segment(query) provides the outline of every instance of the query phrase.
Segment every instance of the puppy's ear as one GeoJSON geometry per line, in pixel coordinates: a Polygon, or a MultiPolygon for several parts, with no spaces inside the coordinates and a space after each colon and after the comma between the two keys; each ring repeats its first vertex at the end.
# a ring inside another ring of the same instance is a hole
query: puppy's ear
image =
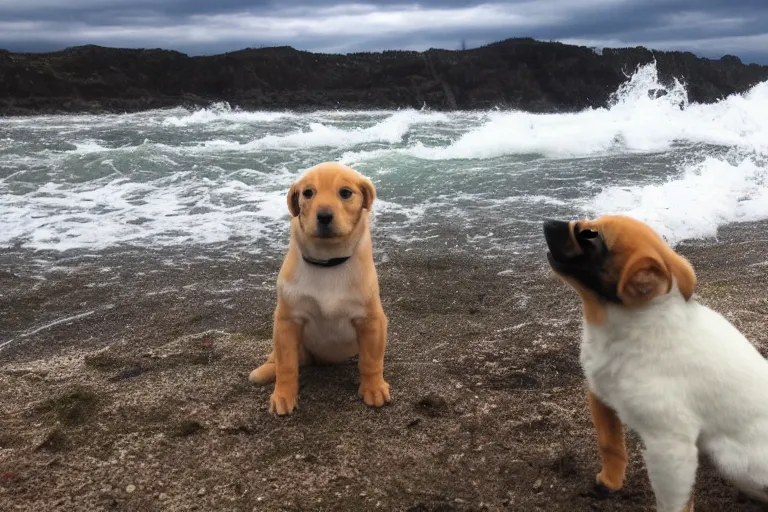
{"type": "Polygon", "coordinates": [[[682,295],[686,301],[691,298],[696,288],[697,280],[695,272],[692,266],[688,260],[670,249],[666,259],[666,262],[671,274],[674,278],[682,295]]]}
{"type": "Polygon", "coordinates": [[[368,178],[362,177],[358,185],[360,187],[363,197],[362,207],[365,209],[371,211],[373,203],[376,198],[376,191],[374,185],[368,178]]]}
{"type": "Polygon", "coordinates": [[[654,255],[638,255],[637,257],[630,259],[623,269],[618,286],[618,295],[626,304],[640,304],[648,301],[657,296],[668,293],[671,286],[671,277],[664,262],[658,257],[654,255]]]}
{"type": "Polygon", "coordinates": [[[288,193],[287,198],[287,202],[288,208],[292,216],[296,217],[300,214],[298,183],[294,183],[291,187],[288,193]]]}

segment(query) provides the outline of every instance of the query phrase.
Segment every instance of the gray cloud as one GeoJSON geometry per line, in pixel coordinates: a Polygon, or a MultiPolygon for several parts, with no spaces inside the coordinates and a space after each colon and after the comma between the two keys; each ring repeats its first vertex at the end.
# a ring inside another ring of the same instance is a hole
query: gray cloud
{"type": "Polygon", "coordinates": [[[247,47],[287,45],[311,51],[344,52],[390,49],[458,48],[463,40],[471,47],[510,37],[526,36],[601,47],[642,45],[660,49],[688,50],[703,56],[716,57],[729,53],[738,55],[748,62],[768,63],[768,2],[763,0],[516,0],[505,2],[486,2],[451,0],[428,0],[415,3],[377,2],[361,0],[174,0],[5,0],[0,3],[0,46],[14,50],[41,51],[82,44],[129,47],[159,47],[175,49],[192,54],[215,53],[247,47]]]}

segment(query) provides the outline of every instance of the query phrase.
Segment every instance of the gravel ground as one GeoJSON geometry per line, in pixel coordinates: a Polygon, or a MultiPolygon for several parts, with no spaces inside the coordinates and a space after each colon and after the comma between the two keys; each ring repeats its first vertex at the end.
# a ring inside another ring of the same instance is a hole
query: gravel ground
{"type": "MultiPolygon", "coordinates": [[[[266,413],[271,388],[251,387],[246,376],[269,352],[278,256],[260,262],[214,250],[110,251],[94,254],[46,254],[17,249],[0,252],[0,468],[0,510],[393,510],[634,511],[653,510],[653,499],[635,436],[630,437],[631,460],[625,489],[611,496],[596,495],[592,485],[599,463],[578,356],[580,310],[576,295],[552,275],[542,258],[493,259],[446,253],[437,246],[418,251],[390,250],[378,265],[384,306],[391,324],[384,374],[392,386],[393,403],[380,410],[367,409],[357,397],[356,363],[302,370],[299,410],[289,418],[275,418],[266,413]]],[[[718,240],[680,246],[699,272],[699,300],[726,314],[766,354],[768,350],[768,244],[765,224],[744,224],[722,230],[718,240]]],[[[696,487],[696,511],[763,510],[744,499],[703,461],[696,487]]]]}

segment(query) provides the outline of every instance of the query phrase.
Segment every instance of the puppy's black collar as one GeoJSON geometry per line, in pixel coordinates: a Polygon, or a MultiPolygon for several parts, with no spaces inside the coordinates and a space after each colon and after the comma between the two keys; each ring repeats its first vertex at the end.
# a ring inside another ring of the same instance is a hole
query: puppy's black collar
{"type": "Polygon", "coordinates": [[[349,260],[351,256],[345,257],[332,258],[327,260],[319,260],[308,257],[302,254],[304,261],[311,265],[327,268],[334,267],[342,264],[349,260]]]}

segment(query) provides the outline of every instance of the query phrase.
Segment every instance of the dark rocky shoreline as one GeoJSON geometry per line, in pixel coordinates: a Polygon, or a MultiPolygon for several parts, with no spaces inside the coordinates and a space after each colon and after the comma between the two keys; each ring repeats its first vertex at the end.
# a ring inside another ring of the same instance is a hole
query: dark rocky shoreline
{"type": "Polygon", "coordinates": [[[589,48],[527,39],[510,39],[475,49],[458,51],[430,50],[423,52],[394,51],[340,55],[316,54],[283,47],[243,50],[220,55],[192,57],[175,51],[117,49],[92,46],[77,47],[58,52],[40,54],[0,52],[0,116],[63,113],[131,112],[174,106],[200,106],[223,101],[240,108],[280,110],[401,108],[463,109],[512,108],[535,112],[571,111],[607,105],[613,92],[639,65],[655,61],[663,82],[677,77],[685,83],[691,102],[711,102],[745,90],[768,78],[768,66],[744,65],[737,57],[727,56],[717,60],[701,59],[690,53],[653,51],[644,48],[606,49],[599,54],[589,48]]]}

